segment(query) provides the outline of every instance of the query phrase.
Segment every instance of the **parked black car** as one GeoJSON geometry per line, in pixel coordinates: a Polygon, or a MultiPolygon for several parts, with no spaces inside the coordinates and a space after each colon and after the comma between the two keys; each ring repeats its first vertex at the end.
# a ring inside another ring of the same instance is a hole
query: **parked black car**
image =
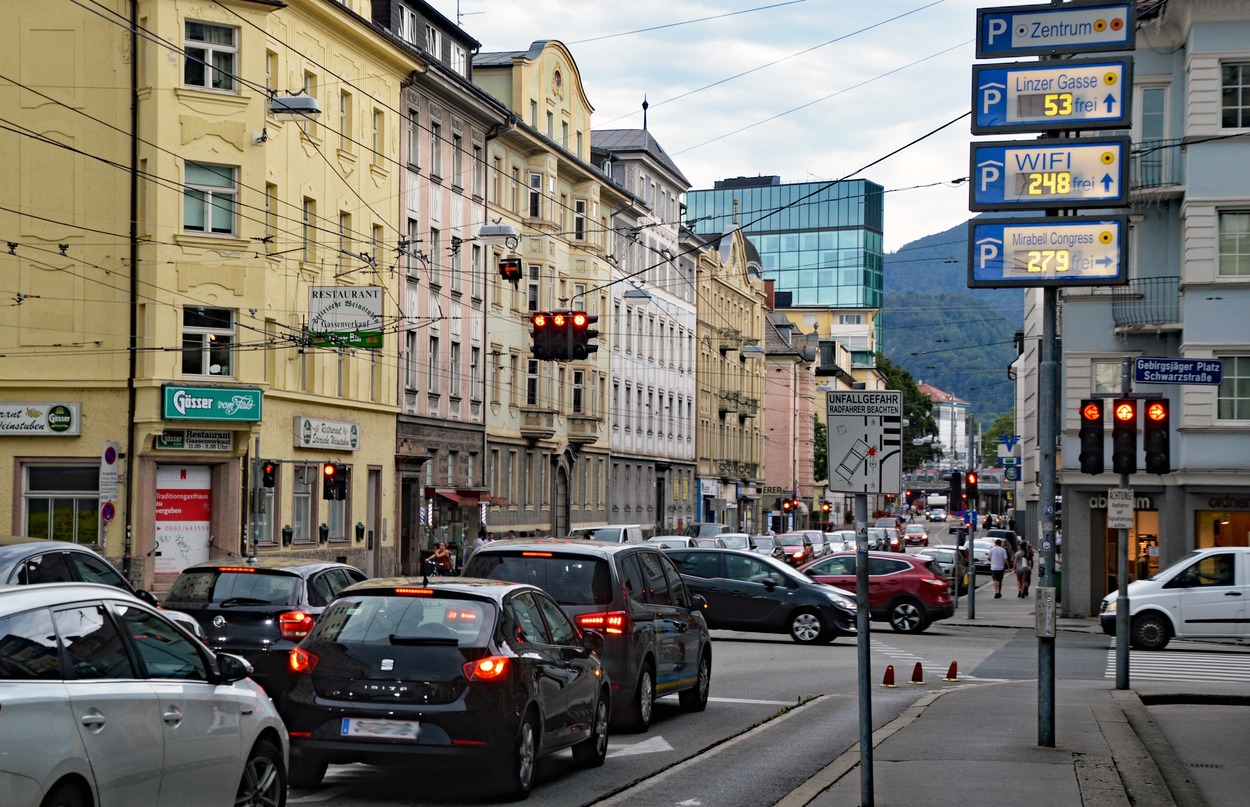
{"type": "MultiPolygon", "coordinates": [[[[28,585],[61,582],[80,582],[104,584],[126,591],[152,606],[161,607],[155,595],[145,589],[135,589],[107,559],[85,546],[75,543],[16,536],[0,536],[0,584],[28,585]]],[[[205,640],[205,632],[191,615],[164,608],[166,616],[201,640],[205,640]]]]}
{"type": "Polygon", "coordinates": [[[291,672],[278,707],[291,737],[290,783],[298,788],[319,784],[329,763],[474,767],[496,780],[507,797],[524,798],[531,788],[537,757],[571,747],[575,761],[586,768],[602,765],[607,752],[610,692],[596,651],[603,646],[603,635],[578,629],[551,598],[534,586],[463,578],[389,578],[369,581],[346,588],[289,656],[291,672]]]}
{"type": "Polygon", "coordinates": [[[598,630],[606,636],[601,656],[611,683],[613,716],[619,724],[644,732],[651,724],[654,698],[677,693],[683,707],[694,712],[705,709],[710,687],[712,652],[701,598],[691,596],[673,564],[655,545],[552,540],[501,540],[481,546],[466,564],[465,576],[530,583],[548,592],[580,628],[598,630]]]}
{"type": "Polygon", "coordinates": [[[793,569],[789,564],[750,551],[722,549],[672,549],[665,552],[675,563],[692,592],[703,596],[708,604],[704,616],[710,628],[790,634],[794,641],[802,643],[827,643],[839,636],[856,636],[856,599],[849,592],[814,581],[793,569]]]}
{"type": "Polygon", "coordinates": [[[232,558],[189,565],[175,581],[164,602],[193,616],[205,631],[210,648],[243,657],[253,666],[252,676],[276,701],[287,673],[288,651],[307,635],[325,608],[343,589],[368,577],[361,571],[347,564],[307,559],[270,557],[247,561],[232,558]]]}

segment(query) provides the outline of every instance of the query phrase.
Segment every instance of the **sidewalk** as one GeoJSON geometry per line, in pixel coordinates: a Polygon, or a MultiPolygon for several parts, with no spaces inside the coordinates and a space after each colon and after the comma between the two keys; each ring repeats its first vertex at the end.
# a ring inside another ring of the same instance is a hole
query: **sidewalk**
{"type": "MultiPolygon", "coordinates": [[[[1055,748],[1038,746],[1037,680],[952,684],[920,699],[893,721],[873,732],[872,794],[876,807],[1000,807],[1005,804],[1098,807],[1204,807],[1235,802],[1208,799],[1151,716],[1137,690],[1116,691],[1113,680],[1056,680],[1055,748]]],[[[776,807],[852,807],[865,805],[858,744],[780,801],[776,807]]],[[[989,586],[977,592],[974,619],[968,619],[964,598],[950,624],[1033,629],[1033,608],[1010,594],[996,601],[989,586]]],[[[1197,752],[1201,758],[1241,757],[1221,731],[1207,731],[1199,741],[1210,747],[1197,752]]],[[[1164,687],[1151,686],[1149,699],[1169,703],[1169,688],[1192,703],[1203,703],[1203,695],[1188,681],[1164,687]]],[[[1059,630],[1102,633],[1095,619],[1059,619],[1059,630]]],[[[1229,687],[1208,686],[1212,703],[1228,703],[1229,687]]],[[[1188,721],[1211,720],[1213,705],[1188,721]]]]}

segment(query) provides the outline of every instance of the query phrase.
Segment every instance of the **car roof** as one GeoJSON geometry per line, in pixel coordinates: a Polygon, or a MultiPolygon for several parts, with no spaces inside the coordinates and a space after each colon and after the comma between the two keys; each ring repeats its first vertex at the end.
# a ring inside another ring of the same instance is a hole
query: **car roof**
{"type": "Polygon", "coordinates": [[[33,552],[41,552],[51,549],[74,550],[84,551],[99,555],[89,546],[77,543],[37,538],[10,535],[0,536],[0,561],[13,557],[20,557],[33,552]]]}
{"type": "Polygon", "coordinates": [[[343,589],[338,596],[367,593],[397,588],[409,588],[428,589],[489,599],[499,602],[515,591],[524,590],[542,590],[532,584],[474,578],[428,577],[399,577],[375,578],[356,583],[343,589]]]}
{"type": "Polygon", "coordinates": [[[494,553],[506,550],[512,551],[525,550],[587,554],[607,556],[626,551],[637,550],[641,548],[655,550],[656,546],[645,543],[625,543],[590,541],[583,539],[552,539],[506,539],[493,541],[478,548],[473,554],[494,553]]]}
{"type": "Polygon", "coordinates": [[[117,587],[96,583],[62,582],[27,586],[13,585],[0,586],[0,613],[9,612],[31,608],[47,607],[65,604],[80,600],[109,598],[123,600],[129,603],[143,603],[138,598],[117,587]]]}
{"type": "Polygon", "coordinates": [[[183,569],[183,573],[193,572],[210,571],[225,567],[236,568],[251,568],[256,570],[286,572],[306,577],[329,568],[357,568],[349,564],[310,558],[271,556],[263,556],[254,558],[223,558],[191,564],[183,569]]]}

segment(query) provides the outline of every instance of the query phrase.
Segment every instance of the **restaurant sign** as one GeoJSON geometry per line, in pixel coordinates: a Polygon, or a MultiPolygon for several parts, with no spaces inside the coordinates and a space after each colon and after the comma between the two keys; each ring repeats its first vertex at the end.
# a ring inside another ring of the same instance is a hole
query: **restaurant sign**
{"type": "Polygon", "coordinates": [[[328,420],[298,416],[294,420],[294,443],[296,448],[337,450],[342,451],[354,451],[359,448],[360,438],[360,427],[359,423],[328,420]]]}
{"type": "Polygon", "coordinates": [[[167,420],[223,421],[236,422],[261,422],[263,393],[260,389],[227,387],[189,387],[168,385],[163,387],[163,400],[162,417],[167,420]]]}
{"type": "Polygon", "coordinates": [[[0,436],[60,436],[64,437],[81,435],[81,403],[55,403],[1,402],[0,407],[0,436]]]}

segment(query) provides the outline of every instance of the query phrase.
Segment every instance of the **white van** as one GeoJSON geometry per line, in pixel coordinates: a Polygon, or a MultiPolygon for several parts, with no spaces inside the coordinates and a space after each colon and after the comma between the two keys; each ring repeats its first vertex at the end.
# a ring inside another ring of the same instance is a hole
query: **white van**
{"type": "MultiPolygon", "coordinates": [[[[1155,650],[1164,648],[1173,637],[1181,639],[1250,639],[1250,547],[1213,547],[1192,551],[1170,566],[1147,579],[1131,582],[1127,589],[1130,611],[1130,646],[1136,649],[1155,650]]],[[[1104,633],[1115,635],[1118,592],[1113,591],[1102,599],[1100,621],[1104,633]]]]}
{"type": "Polygon", "coordinates": [[[596,527],[589,526],[571,528],[568,535],[569,538],[582,538],[613,543],[643,543],[643,535],[641,525],[637,524],[610,524],[596,527]]]}

